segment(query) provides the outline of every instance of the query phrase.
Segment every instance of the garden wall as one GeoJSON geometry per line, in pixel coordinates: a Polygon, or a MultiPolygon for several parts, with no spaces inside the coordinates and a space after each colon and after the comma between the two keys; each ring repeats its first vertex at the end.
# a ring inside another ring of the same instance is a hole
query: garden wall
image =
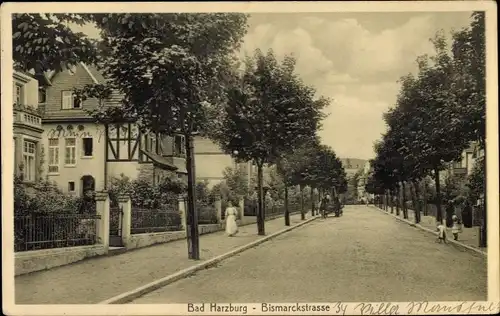
{"type": "Polygon", "coordinates": [[[103,255],[107,253],[106,247],[102,245],[93,245],[89,246],[84,246],[61,248],[39,250],[22,252],[15,253],[15,276],[52,268],[69,264],[88,258],[100,255],[103,255]]]}
{"type": "MultiPolygon", "coordinates": [[[[125,242],[125,246],[128,250],[140,248],[145,247],[156,244],[165,243],[186,238],[186,231],[174,231],[172,232],[146,233],[140,234],[134,234],[129,237],[125,242]]],[[[208,225],[199,225],[199,234],[201,235],[215,232],[219,231],[224,230],[224,224],[210,224],[208,225]]]]}

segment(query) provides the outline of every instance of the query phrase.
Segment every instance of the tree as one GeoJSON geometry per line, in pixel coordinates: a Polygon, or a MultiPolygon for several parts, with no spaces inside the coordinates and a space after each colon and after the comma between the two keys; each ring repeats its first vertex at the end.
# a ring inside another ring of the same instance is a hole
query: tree
{"type": "MultiPolygon", "coordinates": [[[[464,136],[479,143],[479,148],[484,150],[484,156],[486,157],[486,68],[485,12],[474,12],[471,17],[471,22],[470,26],[460,31],[453,34],[453,41],[452,48],[455,71],[455,78],[454,93],[456,97],[456,103],[463,116],[463,128],[462,132],[464,136]]],[[[484,224],[481,230],[481,246],[486,246],[487,234],[487,212],[484,211],[484,224]]],[[[486,191],[487,190],[483,190],[484,200],[486,204],[486,191]]],[[[486,182],[481,186],[486,187],[486,182]]]]}
{"type": "Polygon", "coordinates": [[[188,238],[189,258],[199,259],[198,233],[195,203],[196,199],[192,135],[196,133],[204,133],[208,123],[210,110],[225,99],[225,85],[231,80],[234,66],[234,52],[239,46],[246,31],[246,15],[229,13],[207,14],[162,14],[158,13],[138,14],[118,13],[120,14],[95,14],[92,19],[101,30],[100,50],[102,57],[99,61],[98,66],[108,80],[107,85],[108,89],[119,91],[123,97],[121,107],[100,107],[93,113],[98,120],[115,121],[131,119],[139,125],[142,131],[150,131],[166,135],[183,134],[186,140],[186,162],[188,173],[188,238]]]}
{"type": "Polygon", "coordinates": [[[379,188],[377,190],[373,190],[374,192],[384,190],[391,207],[391,214],[393,211],[393,205],[392,201],[394,196],[397,180],[394,171],[394,166],[391,160],[390,154],[385,145],[384,142],[380,141],[374,145],[376,155],[375,159],[371,159],[370,163],[373,167],[373,171],[372,175],[375,188],[379,188]]]}
{"type": "Polygon", "coordinates": [[[485,16],[484,12],[474,12],[471,17],[471,22],[470,26],[454,33],[452,47],[455,84],[452,89],[456,99],[456,105],[460,109],[463,116],[463,132],[472,140],[478,141],[481,149],[485,149],[485,124],[486,114],[485,110],[486,106],[486,58],[485,47],[486,43],[485,38],[485,16]]]}
{"type": "Polygon", "coordinates": [[[24,13],[22,14],[12,14],[12,20],[13,58],[15,67],[25,71],[34,70],[36,74],[42,74],[47,71],[54,70],[59,71],[66,67],[77,64],[79,62],[92,63],[96,61],[97,57],[97,51],[95,42],[88,38],[85,34],[73,32],[67,25],[68,22],[80,24],[81,25],[92,20],[92,16],[87,14],[40,14],[24,13]]]}
{"type": "Polygon", "coordinates": [[[456,106],[456,99],[453,93],[453,85],[454,69],[452,59],[446,50],[446,42],[443,34],[438,33],[433,40],[436,53],[434,57],[422,56],[417,60],[419,65],[419,72],[416,78],[409,76],[402,79],[402,89],[398,98],[398,109],[387,115],[390,128],[391,149],[386,149],[386,156],[393,152],[390,164],[395,171],[398,182],[408,179],[415,181],[431,171],[434,175],[437,195],[437,221],[442,221],[441,200],[439,172],[446,168],[448,162],[459,160],[462,152],[468,144],[468,140],[461,135],[463,128],[463,116],[461,112],[456,106]]]}
{"type": "Polygon", "coordinates": [[[298,140],[314,137],[323,116],[321,110],[328,104],[328,100],[322,98],[314,99],[315,91],[303,83],[294,72],[295,66],[295,59],[286,56],[281,64],[270,50],[265,56],[261,51],[257,50],[253,57],[247,57],[244,68],[238,82],[228,89],[228,101],[218,120],[219,124],[213,131],[211,137],[219,143],[225,152],[242,161],[253,161],[258,170],[258,188],[259,204],[257,222],[259,235],[265,235],[263,204],[263,166],[275,164],[281,156],[296,144],[298,140]]]}
{"type": "MultiPolygon", "coordinates": [[[[304,189],[307,185],[313,188],[318,185],[318,172],[316,164],[317,155],[321,149],[319,139],[315,137],[311,142],[305,143],[299,146],[289,153],[287,160],[288,164],[288,169],[289,185],[299,185],[301,196],[301,217],[303,221],[305,219],[304,198],[304,189]]],[[[311,194],[313,194],[313,190],[311,190],[311,194]]]]}
{"type": "Polygon", "coordinates": [[[226,184],[230,190],[231,198],[238,199],[248,194],[249,188],[248,182],[247,175],[246,171],[239,168],[235,168],[227,167],[223,172],[223,177],[226,184]]]}

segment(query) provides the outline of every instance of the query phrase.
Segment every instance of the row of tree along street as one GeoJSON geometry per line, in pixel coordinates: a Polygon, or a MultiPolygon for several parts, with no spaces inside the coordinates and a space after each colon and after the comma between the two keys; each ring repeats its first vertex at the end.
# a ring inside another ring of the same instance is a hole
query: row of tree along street
{"type": "MultiPolygon", "coordinates": [[[[434,57],[424,56],[417,58],[418,74],[401,77],[401,86],[396,106],[388,111],[384,116],[388,129],[380,142],[375,145],[376,158],[371,161],[373,169],[366,186],[367,191],[378,195],[379,201],[391,202],[395,198],[399,210],[400,198],[404,217],[408,217],[406,205],[408,186],[416,209],[416,219],[419,223],[422,206],[421,183],[428,175],[434,178],[436,197],[434,202],[437,208],[436,219],[440,223],[443,219],[442,206],[443,202],[452,209],[460,204],[476,204],[478,200],[485,201],[485,159],[486,155],[485,112],[486,101],[485,80],[485,36],[484,13],[476,12],[471,15],[471,23],[469,27],[452,33],[450,51],[446,36],[440,31],[432,41],[435,49],[434,57]],[[473,172],[468,179],[446,179],[446,186],[454,185],[456,191],[452,194],[446,194],[444,201],[439,172],[447,169],[452,162],[461,161],[462,153],[472,143],[476,144],[479,152],[484,152],[483,156],[478,156],[473,172]]],[[[486,247],[486,206],[484,202],[482,218],[480,245],[486,247]]]]}
{"type": "Polygon", "coordinates": [[[199,259],[198,232],[196,210],[195,169],[193,155],[193,135],[202,135],[216,141],[224,151],[240,161],[252,161],[258,168],[258,193],[259,197],[258,234],[265,235],[262,180],[264,166],[277,165],[287,185],[309,186],[322,191],[340,192],[346,189],[345,171],[332,149],[319,144],[317,132],[324,117],[323,110],[329,103],[328,99],[315,97],[315,90],[303,82],[295,72],[295,61],[291,56],[279,61],[271,51],[264,53],[258,50],[243,61],[235,57],[247,29],[247,16],[243,14],[119,14],[14,14],[13,19],[13,55],[16,69],[33,70],[39,74],[51,70],[60,70],[79,62],[96,65],[108,82],[104,85],[90,85],[74,92],[79,99],[97,98],[102,106],[91,113],[98,122],[106,123],[130,120],[137,122],[143,131],[159,132],[167,135],[184,134],[186,141],[188,180],[188,242],[190,259],[199,259]],[[91,23],[99,29],[101,38],[95,41],[80,33],[76,33],[67,27],[67,22],[80,24],[91,23]],[[113,93],[119,93],[122,98],[122,107],[107,107],[105,101],[113,93]]]}

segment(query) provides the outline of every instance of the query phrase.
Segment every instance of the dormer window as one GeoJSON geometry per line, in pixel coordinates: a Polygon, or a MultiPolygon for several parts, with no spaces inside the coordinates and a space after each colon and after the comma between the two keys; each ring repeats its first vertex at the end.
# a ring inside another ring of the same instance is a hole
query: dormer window
{"type": "Polygon", "coordinates": [[[77,109],[81,108],[81,100],[76,98],[72,91],[62,91],[62,109],[77,109]]]}

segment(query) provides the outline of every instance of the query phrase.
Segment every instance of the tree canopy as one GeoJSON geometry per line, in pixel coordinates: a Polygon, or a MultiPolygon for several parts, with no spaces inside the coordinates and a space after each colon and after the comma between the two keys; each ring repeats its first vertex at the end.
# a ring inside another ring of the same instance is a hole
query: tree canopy
{"type": "MultiPolygon", "coordinates": [[[[448,168],[450,162],[460,161],[462,152],[469,146],[471,141],[478,141],[481,147],[484,147],[485,133],[485,94],[484,13],[472,13],[471,26],[452,34],[452,46],[448,48],[446,36],[440,31],[432,40],[436,53],[432,56],[422,56],[417,59],[418,71],[416,75],[410,74],[401,78],[400,82],[401,86],[395,107],[389,110],[384,116],[388,128],[380,143],[376,145],[376,158],[372,160],[374,171],[367,184],[367,191],[380,194],[386,190],[392,190],[408,181],[416,182],[428,175],[433,175],[436,185],[436,201],[439,221],[441,213],[440,171],[448,168]]],[[[453,185],[448,180],[446,191],[453,185]]]]}
{"type": "Polygon", "coordinates": [[[252,57],[248,57],[245,62],[245,68],[240,76],[239,81],[228,89],[228,101],[223,110],[223,115],[219,118],[217,127],[213,129],[212,137],[220,144],[224,151],[243,161],[253,161],[256,165],[273,164],[286,152],[302,140],[314,138],[323,117],[322,109],[328,104],[328,100],[323,98],[314,99],[315,93],[314,89],[304,84],[295,73],[295,59],[286,56],[281,64],[271,50],[265,55],[258,49],[252,57]]]}
{"type": "Polygon", "coordinates": [[[66,23],[76,23],[81,25],[92,20],[92,15],[84,14],[44,14],[22,13],[12,15],[13,58],[15,67],[22,70],[27,71],[33,70],[37,73],[42,73],[53,70],[58,71],[64,68],[79,62],[92,63],[96,62],[97,58],[97,50],[95,41],[88,38],[86,34],[73,31],[66,23]]]}

